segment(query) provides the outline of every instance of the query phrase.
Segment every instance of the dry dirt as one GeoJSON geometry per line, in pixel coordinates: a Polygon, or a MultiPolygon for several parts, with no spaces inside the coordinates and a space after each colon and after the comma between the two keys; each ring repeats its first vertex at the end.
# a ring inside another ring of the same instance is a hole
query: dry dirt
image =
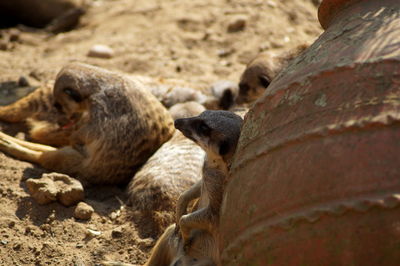
{"type": "MultiPolygon", "coordinates": [[[[280,52],[304,43],[312,43],[322,31],[317,20],[317,8],[313,0],[269,0],[265,1],[227,0],[173,0],[165,1],[96,0],[82,18],[79,27],[73,31],[51,36],[41,31],[31,32],[22,31],[16,40],[7,44],[8,49],[0,52],[0,82],[17,81],[22,75],[39,84],[54,79],[57,72],[65,63],[76,60],[123,72],[159,77],[179,78],[194,84],[208,85],[217,80],[226,79],[237,82],[248,61],[260,51],[269,50],[280,52]],[[111,59],[87,58],[88,49],[95,44],[105,44],[114,49],[115,55],[111,59]],[[247,26],[241,31],[231,33],[227,31],[228,25],[239,18],[245,19],[247,26]]],[[[45,171],[29,163],[18,161],[0,152],[0,265],[97,265],[103,258],[141,264],[145,262],[157,235],[144,219],[124,205],[126,197],[123,187],[97,187],[86,190],[85,201],[93,207],[95,212],[89,222],[73,219],[74,207],[65,207],[58,203],[39,205],[29,195],[24,181],[28,178],[38,178],[45,171]],[[99,235],[91,235],[87,229],[95,230],[99,235]]],[[[0,129],[13,135],[22,134],[23,128],[1,123],[0,129]]],[[[0,90],[0,104],[6,104],[13,96],[13,91],[9,91],[10,97],[0,90]]],[[[6,28],[3,33],[10,32],[6,28]]]]}

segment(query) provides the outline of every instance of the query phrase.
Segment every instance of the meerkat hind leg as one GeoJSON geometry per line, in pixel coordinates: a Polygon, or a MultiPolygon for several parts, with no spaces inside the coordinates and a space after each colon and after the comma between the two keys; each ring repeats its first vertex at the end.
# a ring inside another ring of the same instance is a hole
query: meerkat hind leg
{"type": "Polygon", "coordinates": [[[56,150],[56,148],[49,146],[41,144],[30,142],[18,139],[14,137],[8,135],[0,131],[0,139],[10,143],[14,143],[19,145],[25,148],[30,149],[36,151],[42,152],[47,151],[52,151],[56,150]]]}
{"type": "Polygon", "coordinates": [[[24,160],[35,163],[38,162],[39,159],[42,154],[42,152],[36,151],[22,146],[12,141],[2,138],[0,138],[0,151],[2,151],[13,156],[18,159],[24,160]]]}

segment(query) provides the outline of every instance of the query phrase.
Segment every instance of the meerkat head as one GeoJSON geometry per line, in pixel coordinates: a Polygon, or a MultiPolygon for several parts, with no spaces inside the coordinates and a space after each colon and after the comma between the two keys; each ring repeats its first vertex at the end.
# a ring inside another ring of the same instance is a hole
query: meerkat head
{"type": "Polygon", "coordinates": [[[239,103],[250,102],[254,101],[261,96],[272,81],[282,69],[288,65],[291,61],[301,54],[304,50],[308,48],[308,44],[303,43],[294,48],[279,54],[276,54],[272,52],[262,52],[249,62],[241,77],[239,85],[239,94],[237,102],[239,103]]]}
{"type": "Polygon", "coordinates": [[[273,54],[269,53],[263,53],[259,54],[254,60],[250,61],[242,75],[240,81],[239,86],[239,90],[238,103],[251,102],[255,100],[261,96],[269,85],[277,72],[278,64],[274,58],[273,54]]]}
{"type": "Polygon", "coordinates": [[[98,69],[98,68],[88,65],[79,63],[70,63],[61,69],[56,78],[53,91],[54,101],[53,103],[55,108],[62,114],[68,118],[70,123],[76,122],[88,108],[89,96],[101,90],[98,84],[100,84],[102,79],[98,69]]]}
{"type": "Polygon", "coordinates": [[[175,127],[183,133],[187,137],[195,142],[206,151],[209,157],[215,158],[218,157],[222,158],[225,162],[229,162],[235,151],[240,134],[241,126],[243,122],[242,118],[234,113],[227,111],[216,111],[208,110],[195,117],[179,119],[175,120],[175,127]]]}

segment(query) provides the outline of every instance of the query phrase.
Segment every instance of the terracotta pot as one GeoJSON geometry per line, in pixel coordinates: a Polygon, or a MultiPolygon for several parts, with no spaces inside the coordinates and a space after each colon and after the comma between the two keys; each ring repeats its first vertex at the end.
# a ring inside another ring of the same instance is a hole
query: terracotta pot
{"type": "Polygon", "coordinates": [[[319,11],[321,23],[326,30],[315,43],[276,78],[263,96],[247,115],[232,169],[232,176],[228,182],[221,211],[220,232],[220,246],[223,265],[400,265],[400,5],[398,0],[366,0],[362,1],[324,0],[319,11]]]}

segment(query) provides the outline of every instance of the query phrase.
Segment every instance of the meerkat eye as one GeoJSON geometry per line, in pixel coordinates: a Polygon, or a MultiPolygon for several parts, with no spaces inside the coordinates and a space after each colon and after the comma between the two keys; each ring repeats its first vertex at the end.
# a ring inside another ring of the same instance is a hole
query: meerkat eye
{"type": "Polygon", "coordinates": [[[245,83],[240,83],[239,86],[239,91],[240,93],[244,93],[248,91],[249,91],[249,86],[245,83]]]}
{"type": "Polygon", "coordinates": [[[70,88],[66,88],[63,90],[65,94],[66,94],[73,100],[79,103],[80,101],[81,103],[83,99],[82,98],[80,94],[76,91],[70,88]]]}
{"type": "Polygon", "coordinates": [[[224,155],[228,153],[230,149],[230,145],[228,141],[222,141],[219,146],[219,153],[220,155],[224,155]]]}
{"type": "Polygon", "coordinates": [[[53,106],[58,110],[56,111],[62,112],[62,108],[63,109],[60,103],[56,102],[55,102],[53,106]]]}
{"type": "Polygon", "coordinates": [[[268,87],[270,83],[268,79],[264,76],[260,76],[259,79],[260,84],[265,88],[266,88],[268,87]]]}
{"type": "Polygon", "coordinates": [[[200,134],[204,136],[209,136],[211,132],[211,129],[203,122],[199,124],[198,129],[199,134],[200,134]]]}

